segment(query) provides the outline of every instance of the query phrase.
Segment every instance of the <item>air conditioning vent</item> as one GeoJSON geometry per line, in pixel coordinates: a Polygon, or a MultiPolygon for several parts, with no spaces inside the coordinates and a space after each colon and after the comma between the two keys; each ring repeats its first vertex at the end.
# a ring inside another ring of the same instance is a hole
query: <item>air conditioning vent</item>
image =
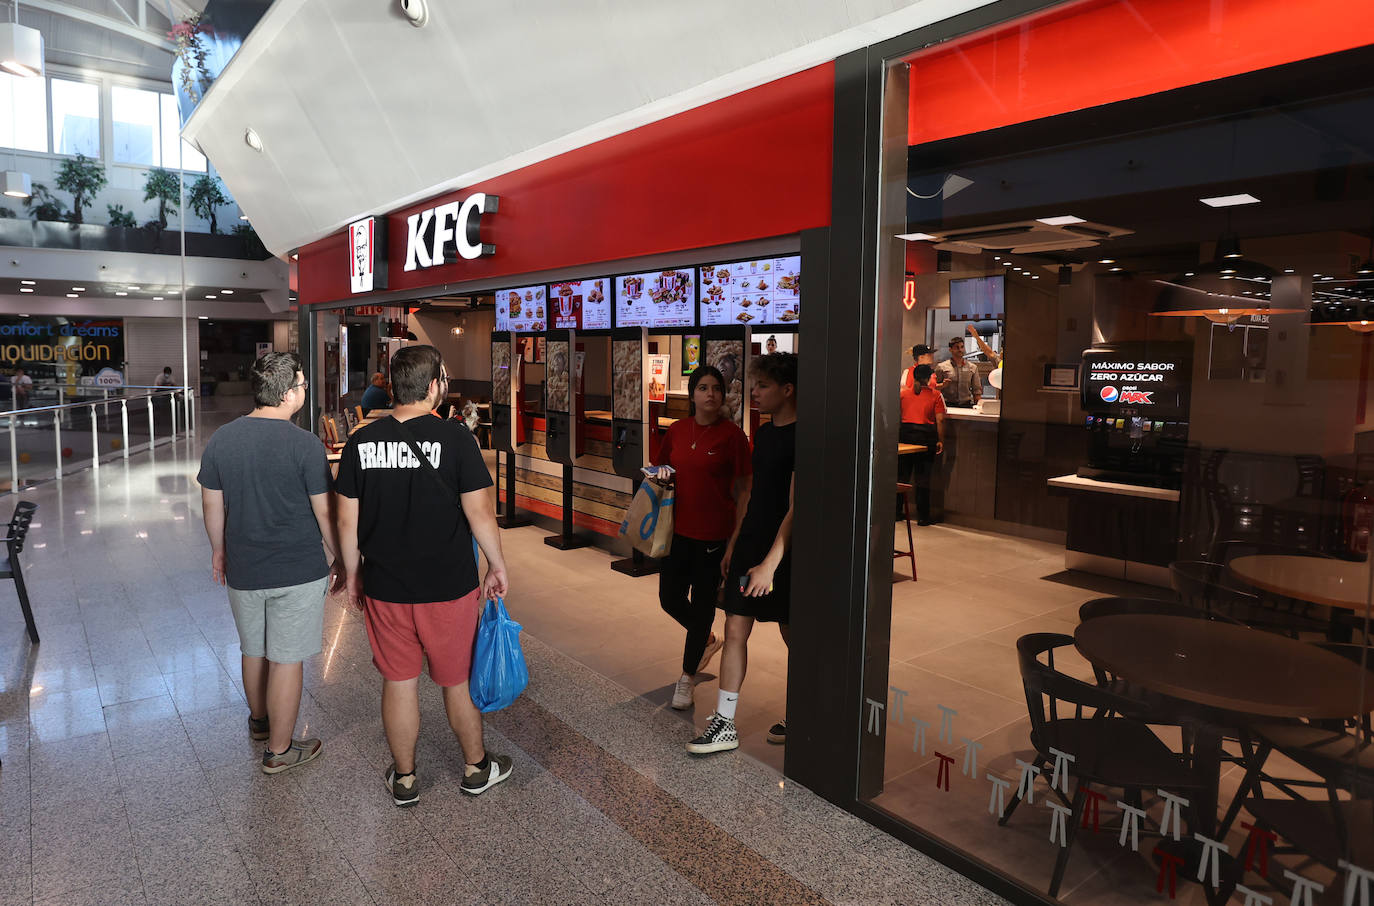
{"type": "Polygon", "coordinates": [[[1094,223],[1082,223],[1060,226],[1051,226],[1032,220],[1014,223],[954,230],[932,233],[938,237],[934,245],[937,250],[974,254],[996,251],[1024,254],[1092,248],[1102,241],[1129,235],[1135,231],[1094,223]]]}

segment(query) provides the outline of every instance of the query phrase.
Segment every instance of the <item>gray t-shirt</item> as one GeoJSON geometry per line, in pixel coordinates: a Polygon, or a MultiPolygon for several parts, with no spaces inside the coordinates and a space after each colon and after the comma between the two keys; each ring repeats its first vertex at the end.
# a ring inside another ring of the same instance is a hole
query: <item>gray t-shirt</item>
{"type": "Polygon", "coordinates": [[[197,480],[203,487],[224,492],[226,512],[225,540],[228,586],[241,590],[283,588],[315,581],[329,574],[319,529],[309,497],[328,492],[331,483],[324,447],[315,436],[285,420],[243,416],[216,430],[205,448],[197,480]]]}
{"type": "Polygon", "coordinates": [[[952,360],[948,359],[935,364],[935,373],[937,377],[944,382],[940,389],[947,405],[966,407],[971,406],[976,396],[981,394],[981,386],[976,366],[966,359],[957,368],[952,360]]]}

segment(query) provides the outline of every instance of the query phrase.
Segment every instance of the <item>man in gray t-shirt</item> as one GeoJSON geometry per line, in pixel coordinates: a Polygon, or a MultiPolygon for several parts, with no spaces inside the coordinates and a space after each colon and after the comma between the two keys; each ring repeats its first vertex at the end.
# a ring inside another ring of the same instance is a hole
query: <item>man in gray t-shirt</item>
{"type": "MultiPolygon", "coordinates": [[[[319,739],[292,739],[302,691],[302,660],[321,651],[323,606],[331,572],[321,542],[337,564],[337,542],[328,502],[330,476],[322,442],[290,421],[304,404],[306,383],[295,354],[268,353],[253,363],[252,376],[255,410],[217,429],[206,446],[199,470],[204,518],[212,549],[212,578],[225,585],[241,641],[243,682],[250,709],[249,728],[252,738],[269,742],[261,763],[264,773],[276,773],[314,759],[322,747],[319,739]]],[[[335,572],[335,588],[342,587],[342,573],[335,572]]]]}

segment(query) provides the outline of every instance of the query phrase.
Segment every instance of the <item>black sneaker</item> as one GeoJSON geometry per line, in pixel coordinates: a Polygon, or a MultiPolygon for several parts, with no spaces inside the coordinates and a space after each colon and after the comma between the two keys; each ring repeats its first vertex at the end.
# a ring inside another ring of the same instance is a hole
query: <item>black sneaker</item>
{"type": "Polygon", "coordinates": [[[739,748],[738,736],[733,719],[723,717],[717,713],[713,713],[701,735],[686,744],[687,752],[694,754],[708,754],[739,748]]]}
{"type": "Polygon", "coordinates": [[[508,756],[488,752],[486,756],[488,761],[488,768],[464,777],[461,783],[461,790],[472,795],[478,795],[509,777],[513,769],[512,759],[508,756]]]}
{"type": "Polygon", "coordinates": [[[786,721],[785,719],[774,724],[769,728],[766,738],[769,743],[781,745],[786,743],[786,721]]]}
{"type": "Polygon", "coordinates": [[[414,771],[402,776],[398,775],[394,763],[389,768],[385,777],[386,784],[395,805],[399,807],[407,807],[412,806],[418,802],[419,794],[417,777],[414,771]]]}
{"type": "Polygon", "coordinates": [[[263,741],[268,739],[270,735],[270,726],[268,717],[258,718],[251,717],[251,712],[248,721],[248,725],[251,739],[255,741],[263,741]]]}

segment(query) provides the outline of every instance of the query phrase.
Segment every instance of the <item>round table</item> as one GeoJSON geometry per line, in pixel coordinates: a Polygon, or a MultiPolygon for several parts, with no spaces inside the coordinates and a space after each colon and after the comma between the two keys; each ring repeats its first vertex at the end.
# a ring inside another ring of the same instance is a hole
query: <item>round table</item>
{"type": "Polygon", "coordinates": [[[1374,678],[1358,665],[1314,645],[1228,623],[1183,617],[1149,615],[1120,615],[1088,620],[1075,631],[1075,647],[1089,662],[1141,687],[1201,705],[1229,711],[1281,718],[1344,718],[1374,710],[1374,678]]]}
{"type": "Polygon", "coordinates": [[[1236,577],[1256,588],[1297,600],[1349,611],[1364,612],[1369,608],[1370,581],[1369,564],[1329,558],[1294,555],[1253,555],[1235,558],[1228,567],[1236,577]]]}

